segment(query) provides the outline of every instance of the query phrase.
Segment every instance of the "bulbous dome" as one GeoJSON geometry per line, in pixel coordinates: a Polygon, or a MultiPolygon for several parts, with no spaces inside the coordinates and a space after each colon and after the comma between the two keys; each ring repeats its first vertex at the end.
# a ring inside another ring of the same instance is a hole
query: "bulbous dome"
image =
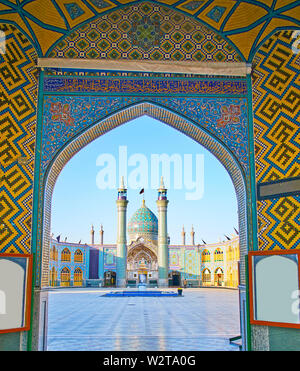
{"type": "Polygon", "coordinates": [[[153,241],[157,240],[158,232],[158,220],[155,214],[145,205],[145,201],[143,199],[143,204],[133,215],[130,220],[128,224],[128,232],[130,241],[135,241],[139,237],[143,237],[153,241]]]}

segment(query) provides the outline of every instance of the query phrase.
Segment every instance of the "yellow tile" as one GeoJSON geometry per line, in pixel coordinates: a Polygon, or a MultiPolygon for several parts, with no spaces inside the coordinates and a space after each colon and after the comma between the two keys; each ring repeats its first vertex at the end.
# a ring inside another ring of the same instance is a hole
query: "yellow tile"
{"type": "Polygon", "coordinates": [[[21,17],[16,13],[9,13],[5,14],[0,16],[0,17],[3,21],[5,24],[5,20],[10,21],[11,21],[15,22],[17,26],[18,26],[28,35],[32,37],[31,33],[24,22],[23,21],[21,17]]]}
{"type": "Polygon", "coordinates": [[[258,2],[263,3],[261,4],[266,5],[270,7],[272,6],[273,0],[263,0],[258,2]]]}
{"type": "Polygon", "coordinates": [[[44,57],[47,51],[62,35],[62,33],[51,31],[41,27],[34,22],[29,19],[27,19],[38,41],[42,51],[44,57]]]}
{"type": "Polygon", "coordinates": [[[230,17],[226,24],[224,28],[224,31],[229,31],[243,27],[246,27],[250,25],[268,13],[266,10],[258,6],[247,3],[241,3],[238,7],[230,17]]]}
{"type": "Polygon", "coordinates": [[[198,18],[217,29],[219,29],[221,25],[225,18],[232,8],[236,3],[235,1],[229,0],[217,0],[219,1],[215,1],[206,8],[199,14],[198,18]],[[225,7],[226,9],[224,13],[218,22],[214,21],[206,15],[216,6],[225,7]]]}
{"type": "Polygon", "coordinates": [[[69,0],[56,0],[57,5],[58,5],[65,16],[71,28],[72,28],[87,20],[95,15],[83,2],[77,0],[73,0],[72,2],[76,3],[84,12],[84,13],[75,19],[73,21],[69,14],[64,5],[65,4],[69,4],[71,1],[69,0]]]}
{"type": "Polygon", "coordinates": [[[283,12],[282,14],[297,19],[295,20],[299,20],[300,16],[300,6],[296,7],[287,11],[283,12]]]}
{"type": "Polygon", "coordinates": [[[11,8],[10,7],[3,4],[0,4],[0,11],[7,10],[11,10],[11,8]]]}
{"type": "Polygon", "coordinates": [[[257,45],[266,37],[267,37],[269,33],[271,35],[275,31],[277,27],[290,27],[288,26],[294,27],[298,25],[296,23],[285,20],[283,19],[275,18],[271,20],[269,24],[266,28],[258,41],[257,45]]]}
{"type": "Polygon", "coordinates": [[[66,26],[61,16],[53,4],[51,0],[36,0],[36,1],[29,3],[24,6],[24,10],[31,14],[42,22],[46,24],[52,25],[61,28],[66,29],[66,26]]]}
{"type": "Polygon", "coordinates": [[[291,5],[289,4],[293,3],[293,0],[277,0],[275,7],[275,11],[276,10],[287,5],[291,5]]]}
{"type": "Polygon", "coordinates": [[[261,24],[249,31],[233,35],[229,35],[228,38],[232,41],[234,45],[236,45],[247,61],[252,46],[254,41],[264,24],[264,22],[261,24]]]}

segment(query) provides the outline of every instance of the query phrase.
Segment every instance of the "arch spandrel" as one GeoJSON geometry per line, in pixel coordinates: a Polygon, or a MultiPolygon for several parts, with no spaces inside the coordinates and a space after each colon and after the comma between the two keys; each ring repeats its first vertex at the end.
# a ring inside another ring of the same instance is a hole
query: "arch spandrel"
{"type": "MultiPolygon", "coordinates": [[[[115,119],[103,121],[98,127],[98,136],[118,126],[120,121],[127,122],[120,117],[125,113],[124,109],[141,103],[146,100],[150,103],[163,107],[191,120],[195,125],[188,124],[183,127],[179,124],[178,129],[193,137],[197,126],[202,127],[208,134],[213,136],[228,148],[241,165],[244,171],[248,173],[249,164],[248,155],[247,112],[247,103],[245,98],[193,98],[183,97],[177,98],[173,96],[169,98],[132,96],[125,97],[63,96],[47,96],[44,103],[44,117],[42,151],[42,171],[46,172],[49,165],[57,155],[60,150],[85,131],[92,127],[95,122],[102,120],[110,115],[114,115],[115,119]]],[[[162,121],[169,118],[167,111],[161,110],[162,116],[156,117],[162,121]]]]}

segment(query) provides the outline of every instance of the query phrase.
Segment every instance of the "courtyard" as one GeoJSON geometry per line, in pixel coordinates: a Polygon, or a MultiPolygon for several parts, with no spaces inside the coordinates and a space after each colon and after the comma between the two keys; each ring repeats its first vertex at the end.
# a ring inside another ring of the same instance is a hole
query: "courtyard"
{"type": "Polygon", "coordinates": [[[187,289],[183,291],[183,297],[105,297],[104,294],[110,291],[106,289],[76,289],[60,289],[51,291],[49,297],[48,332],[48,342],[47,351],[88,351],[218,351],[238,351],[238,347],[229,343],[229,338],[240,335],[239,317],[238,290],[211,288],[187,289]]]}

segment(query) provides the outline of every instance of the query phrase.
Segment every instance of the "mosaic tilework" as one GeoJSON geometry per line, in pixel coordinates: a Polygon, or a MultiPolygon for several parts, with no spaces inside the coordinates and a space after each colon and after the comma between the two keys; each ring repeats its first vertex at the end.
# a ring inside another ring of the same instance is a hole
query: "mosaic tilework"
{"type": "MultiPolygon", "coordinates": [[[[145,98],[139,97],[117,97],[71,96],[46,96],[44,106],[44,130],[43,134],[42,167],[44,171],[47,165],[53,158],[56,152],[69,140],[95,122],[116,111],[132,104],[145,100],[145,98]]],[[[192,119],[214,135],[227,145],[237,157],[243,166],[246,173],[248,172],[248,161],[247,148],[248,144],[247,129],[247,111],[246,100],[242,98],[164,98],[148,97],[147,99],[181,114],[192,119]]]]}
{"type": "Polygon", "coordinates": [[[152,240],[157,239],[158,229],[158,220],[155,214],[147,207],[143,205],[143,206],[136,211],[132,216],[128,224],[128,231],[129,237],[131,234],[133,238],[137,235],[143,235],[144,233],[152,240]]]}
{"type": "Polygon", "coordinates": [[[136,93],[153,94],[167,94],[171,95],[186,94],[192,94],[201,95],[199,94],[211,95],[215,94],[220,95],[245,95],[247,91],[246,81],[242,79],[199,79],[174,79],[170,80],[169,78],[152,79],[148,77],[145,79],[123,78],[125,77],[111,79],[103,78],[65,78],[45,77],[43,89],[45,93],[67,92],[71,92],[111,93],[121,93],[132,94],[136,93]]]}
{"type": "Polygon", "coordinates": [[[169,248],[169,268],[173,270],[179,270],[181,269],[180,260],[180,251],[179,249],[175,249],[169,248]]]}
{"type": "Polygon", "coordinates": [[[110,270],[111,269],[116,269],[116,248],[114,247],[110,248],[105,248],[104,251],[104,269],[110,270]]]}
{"type": "Polygon", "coordinates": [[[72,20],[73,20],[81,16],[84,12],[80,7],[78,4],[74,3],[66,3],[64,5],[72,20]]]}
{"type": "Polygon", "coordinates": [[[154,98],[150,100],[171,109],[199,124],[206,130],[222,141],[232,152],[238,159],[247,175],[249,169],[248,158],[248,145],[247,122],[247,103],[245,98],[213,98],[212,100],[209,98],[175,98],[171,99],[161,98],[154,98]]]}
{"type": "MultiPolygon", "coordinates": [[[[299,77],[300,54],[294,54],[291,49],[293,38],[293,31],[282,31],[273,35],[262,47],[255,57],[256,64],[253,75],[254,128],[255,132],[255,142],[256,178],[259,183],[280,179],[285,179],[300,175],[300,144],[299,115],[300,109],[299,90],[300,86],[299,77]]],[[[257,205],[258,211],[259,243],[259,249],[263,250],[272,249],[288,249],[298,247],[299,231],[299,197],[286,197],[272,200],[259,201],[257,205]]]]}
{"type": "Polygon", "coordinates": [[[185,270],[184,274],[184,278],[189,279],[199,279],[200,271],[199,266],[198,255],[194,248],[188,249],[187,247],[184,252],[185,270]]]}
{"type": "Polygon", "coordinates": [[[236,51],[221,37],[198,22],[190,18],[163,6],[154,5],[149,2],[132,5],[113,12],[83,26],[66,38],[60,41],[49,55],[50,57],[106,59],[126,59],[137,60],[141,59],[152,60],[194,60],[199,61],[238,62],[242,60],[236,51]]]}
{"type": "Polygon", "coordinates": [[[256,177],[258,182],[262,182],[298,176],[300,175],[300,132],[299,128],[300,114],[300,81],[299,77],[300,53],[296,54],[292,52],[291,45],[293,41],[293,31],[281,31],[270,38],[263,46],[257,54],[255,60],[253,95],[255,139],[256,171],[256,177]]]}
{"type": "Polygon", "coordinates": [[[0,166],[0,253],[30,253],[31,237],[31,214],[33,190],[32,191],[33,179],[34,153],[35,139],[37,86],[36,79],[37,71],[35,67],[36,53],[29,41],[14,26],[0,24],[0,29],[6,34],[6,53],[0,55],[0,166]]]}
{"type": "MultiPolygon", "coordinates": [[[[44,216],[39,218],[38,233],[39,238],[38,243],[40,247],[42,243],[44,248],[43,257],[42,284],[47,286],[48,282],[47,267],[49,257],[48,253],[50,244],[49,238],[50,232],[51,204],[52,193],[56,180],[65,164],[82,148],[95,139],[116,127],[124,123],[146,114],[154,118],[158,119],[192,138],[212,152],[227,169],[232,180],[237,194],[239,219],[241,264],[240,268],[242,284],[245,276],[244,257],[247,251],[247,229],[247,217],[246,188],[245,181],[248,185],[247,177],[244,182],[242,173],[236,162],[226,149],[219,143],[204,131],[193,125],[187,120],[165,109],[150,103],[142,103],[129,107],[107,118],[101,122],[91,127],[67,145],[61,153],[57,157],[52,165],[44,187],[44,180],[41,180],[40,188],[46,190],[41,193],[40,205],[44,205],[44,216]],[[42,235],[43,230],[43,241],[41,240],[42,235]]],[[[37,281],[38,283],[40,278],[38,275],[37,281]]],[[[182,267],[185,262],[181,262],[182,267]]],[[[36,261],[40,262],[39,257],[36,261]]],[[[41,254],[39,250],[37,254],[41,254]]]]}
{"type": "Polygon", "coordinates": [[[226,7],[218,6],[216,6],[207,13],[207,17],[208,17],[214,21],[218,23],[226,10],[226,7]]]}
{"type": "Polygon", "coordinates": [[[259,250],[268,250],[291,249],[299,248],[300,242],[299,236],[300,234],[300,215],[299,211],[300,207],[300,195],[293,197],[284,197],[276,199],[260,201],[258,202],[259,216],[259,235],[260,233],[259,246],[259,250]]]}
{"type": "MultiPolygon", "coordinates": [[[[122,18],[124,9],[144,7],[147,16],[150,8],[166,8],[176,15],[175,23],[179,24],[179,17],[189,19],[189,23],[200,23],[220,34],[221,38],[227,39],[243,55],[244,59],[251,62],[253,57],[261,42],[267,39],[274,31],[284,27],[299,28],[299,0],[258,0],[254,1],[244,0],[235,1],[229,0],[221,0],[217,1],[205,0],[196,1],[192,0],[156,0],[152,1],[116,0],[36,0],[32,1],[7,1],[0,5],[0,20],[11,22],[19,26],[26,35],[34,41],[34,45],[40,56],[44,56],[51,51],[55,43],[61,40],[86,23],[93,23],[95,19],[104,17],[111,13],[122,18]]],[[[141,42],[143,36],[149,40],[159,41],[159,27],[155,36],[151,33],[155,28],[148,19],[142,26],[149,25],[147,29],[140,27],[137,37],[141,42]]],[[[168,54],[168,51],[159,50],[163,54],[168,54]]],[[[182,51],[188,55],[190,51],[182,51]]],[[[116,52],[112,55],[116,58],[116,52]]],[[[177,53],[177,58],[181,56],[177,53]]]]}
{"type": "Polygon", "coordinates": [[[51,260],[49,266],[49,273],[54,266],[57,274],[57,279],[60,280],[61,278],[61,271],[65,266],[70,270],[70,276],[71,280],[74,280],[74,273],[75,269],[79,267],[83,273],[83,279],[88,279],[89,273],[89,267],[87,261],[89,252],[86,245],[75,244],[71,243],[58,243],[52,240],[51,247],[55,247],[57,251],[57,260],[51,260]],[[71,262],[61,260],[61,253],[64,248],[70,249],[71,255],[71,262]],[[79,248],[83,255],[83,262],[76,262],[74,259],[74,254],[79,248]]]}

